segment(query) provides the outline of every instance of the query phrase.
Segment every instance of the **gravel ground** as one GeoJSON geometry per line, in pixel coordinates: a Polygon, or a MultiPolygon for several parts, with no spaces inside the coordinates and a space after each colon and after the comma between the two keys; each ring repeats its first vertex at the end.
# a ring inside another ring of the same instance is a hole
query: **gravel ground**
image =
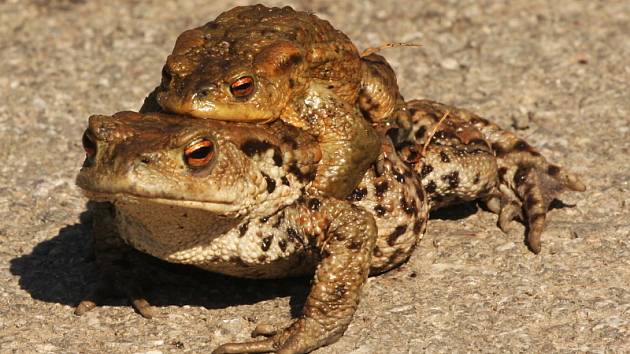
{"type": "MultiPolygon", "coordinates": [[[[468,108],[511,129],[515,129],[552,160],[580,173],[590,189],[584,193],[563,195],[564,207],[551,211],[541,255],[532,255],[523,245],[523,226],[517,225],[506,235],[495,226],[496,216],[468,205],[434,217],[422,243],[406,266],[369,280],[353,323],[339,342],[316,353],[518,352],[630,352],[630,222],[629,218],[630,80],[630,2],[624,0],[486,1],[322,1],[287,1],[296,8],[314,11],[348,34],[362,48],[389,42],[419,42],[423,47],[391,49],[384,53],[396,69],[405,98],[425,97],[468,108]]],[[[0,353],[206,353],[225,341],[245,339],[258,322],[287,323],[299,310],[308,289],[308,280],[246,281],[205,274],[185,268],[167,269],[183,280],[166,281],[150,289],[149,300],[157,306],[157,316],[150,321],[142,318],[123,302],[115,302],[77,318],[71,312],[96,276],[86,225],[85,201],[72,182],[84,157],[79,140],[89,114],[138,109],[144,96],[159,82],[161,67],[179,32],[208,21],[237,2],[164,1],[0,0],[0,98],[0,353]]]]}

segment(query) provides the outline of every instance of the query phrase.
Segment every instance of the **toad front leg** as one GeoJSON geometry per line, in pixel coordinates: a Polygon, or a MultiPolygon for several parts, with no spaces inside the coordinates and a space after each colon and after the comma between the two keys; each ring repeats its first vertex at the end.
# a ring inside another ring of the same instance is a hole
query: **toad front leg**
{"type": "Polygon", "coordinates": [[[100,278],[86,297],[77,306],[74,313],[80,316],[98,306],[106,298],[111,295],[123,294],[127,297],[135,310],[145,318],[153,318],[154,311],[150,304],[144,299],[142,290],[133,272],[130,268],[128,257],[132,249],[120,237],[116,228],[114,207],[111,203],[103,202],[90,202],[88,206],[92,213],[92,227],[93,245],[97,266],[100,273],[100,278]]]}
{"type": "Polygon", "coordinates": [[[316,244],[320,259],[313,281],[313,285],[304,305],[303,313],[292,325],[276,333],[267,329],[268,326],[259,326],[255,332],[271,334],[269,338],[259,341],[225,344],[216,349],[212,354],[227,353],[257,353],[274,351],[278,353],[307,353],[319,347],[333,343],[340,338],[347,328],[359,303],[360,291],[367,278],[377,233],[375,222],[371,214],[360,208],[343,201],[332,200],[321,204],[318,211],[313,211],[318,204],[311,202],[311,207],[301,206],[292,210],[292,218],[303,234],[320,236],[313,239],[316,244]]]}
{"type": "Polygon", "coordinates": [[[337,198],[346,197],[361,181],[366,171],[377,158],[380,153],[381,141],[377,134],[355,105],[348,104],[336,96],[326,87],[317,84],[312,86],[304,98],[299,100],[299,104],[294,107],[292,112],[288,114],[287,120],[292,124],[305,130],[317,137],[322,153],[322,157],[317,169],[315,178],[312,183],[311,192],[337,198]]]}

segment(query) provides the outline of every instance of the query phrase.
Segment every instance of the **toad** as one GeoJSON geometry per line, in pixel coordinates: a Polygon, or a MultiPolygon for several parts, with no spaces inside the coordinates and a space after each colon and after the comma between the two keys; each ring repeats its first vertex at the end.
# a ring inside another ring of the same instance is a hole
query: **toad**
{"type": "Polygon", "coordinates": [[[362,178],[364,173],[379,155],[380,141],[370,124],[382,122],[403,105],[394,73],[383,57],[373,53],[362,58],[355,46],[346,35],[332,27],[330,23],[309,13],[296,11],[289,7],[280,8],[255,5],[237,7],[220,15],[214,20],[200,27],[183,32],[177,39],[175,46],[164,67],[161,84],[148,99],[141,111],[161,110],[201,118],[230,121],[266,122],[279,119],[304,130],[316,137],[320,145],[322,157],[311,186],[313,193],[342,198],[349,194],[362,178]]]}
{"type": "Polygon", "coordinates": [[[381,137],[381,154],[366,172],[358,186],[344,199],[311,195],[305,191],[313,181],[322,154],[319,143],[310,135],[278,120],[265,126],[197,119],[158,113],[142,114],[124,111],[111,116],[92,116],[83,138],[86,159],[77,178],[77,184],[92,202],[94,244],[96,260],[104,275],[95,289],[75,310],[79,315],[95,307],[105,289],[113,287],[127,295],[138,312],[149,318],[153,311],[122,261],[131,247],[169,262],[189,264],[209,271],[247,278],[275,278],[315,274],[301,315],[288,327],[279,330],[261,323],[254,333],[265,338],[245,343],[228,343],[217,348],[214,353],[270,352],[304,353],[335,342],[346,330],[359,303],[360,291],[368,276],[385,272],[405,262],[422,236],[429,209],[477,199],[488,202],[490,210],[500,213],[499,224],[505,228],[514,217],[527,222],[529,244],[533,251],[540,252],[540,238],[549,202],[563,190],[585,190],[578,178],[559,166],[551,164],[525,141],[474,114],[429,101],[413,101],[409,103],[409,115],[396,116],[397,125],[381,137]]]}

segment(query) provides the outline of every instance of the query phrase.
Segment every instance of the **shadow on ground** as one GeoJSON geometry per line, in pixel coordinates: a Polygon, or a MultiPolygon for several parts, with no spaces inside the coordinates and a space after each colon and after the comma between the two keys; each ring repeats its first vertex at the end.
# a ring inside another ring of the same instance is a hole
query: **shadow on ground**
{"type": "MultiPolygon", "coordinates": [[[[171,264],[139,252],[135,252],[133,261],[135,272],[139,274],[139,281],[145,293],[146,298],[153,306],[200,306],[211,309],[254,303],[273,298],[290,296],[291,316],[297,317],[300,313],[308,291],[309,280],[304,278],[273,280],[252,280],[235,278],[207,272],[190,266],[171,264]]],[[[10,269],[11,273],[20,277],[19,286],[37,300],[75,306],[84,298],[97,280],[99,275],[94,260],[91,243],[91,214],[86,211],[81,214],[80,223],[62,228],[57,236],[36,245],[31,253],[12,259],[10,269]]],[[[109,299],[102,305],[115,306],[130,306],[123,297],[109,299]]]]}
{"type": "MultiPolygon", "coordinates": [[[[211,309],[254,303],[272,298],[289,296],[292,316],[297,317],[300,313],[309,289],[309,279],[303,278],[272,280],[254,280],[234,278],[204,271],[191,266],[172,264],[135,251],[133,263],[147,300],[154,306],[200,306],[211,309]]],[[[16,258],[11,261],[10,271],[15,275],[20,276],[19,285],[37,300],[75,306],[85,297],[98,278],[98,274],[92,253],[91,241],[91,214],[86,211],[81,214],[80,223],[62,228],[57,236],[36,245],[31,253],[16,258]]],[[[479,208],[475,202],[439,209],[431,214],[431,219],[456,220],[465,218],[477,212],[479,208]]],[[[122,298],[110,298],[104,305],[117,306],[128,306],[127,302],[122,298]]],[[[551,208],[571,207],[557,200],[551,208]]]]}

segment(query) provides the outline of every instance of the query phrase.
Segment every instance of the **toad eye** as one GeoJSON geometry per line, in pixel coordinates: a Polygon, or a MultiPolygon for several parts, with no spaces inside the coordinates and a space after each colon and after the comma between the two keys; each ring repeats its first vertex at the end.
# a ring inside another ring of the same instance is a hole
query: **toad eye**
{"type": "Polygon", "coordinates": [[[196,168],[202,167],[208,164],[214,155],[214,144],[210,140],[204,139],[199,139],[190,144],[184,151],[184,155],[186,163],[191,167],[196,168]]]}
{"type": "Polygon", "coordinates": [[[96,153],[97,146],[93,139],[88,133],[89,132],[85,131],[82,137],[82,144],[87,158],[93,157],[96,153]]]}
{"type": "Polygon", "coordinates": [[[252,94],[254,90],[255,86],[254,85],[254,81],[253,77],[249,76],[245,76],[239,78],[233,82],[230,86],[230,91],[233,96],[237,98],[244,98],[252,94]]]}

